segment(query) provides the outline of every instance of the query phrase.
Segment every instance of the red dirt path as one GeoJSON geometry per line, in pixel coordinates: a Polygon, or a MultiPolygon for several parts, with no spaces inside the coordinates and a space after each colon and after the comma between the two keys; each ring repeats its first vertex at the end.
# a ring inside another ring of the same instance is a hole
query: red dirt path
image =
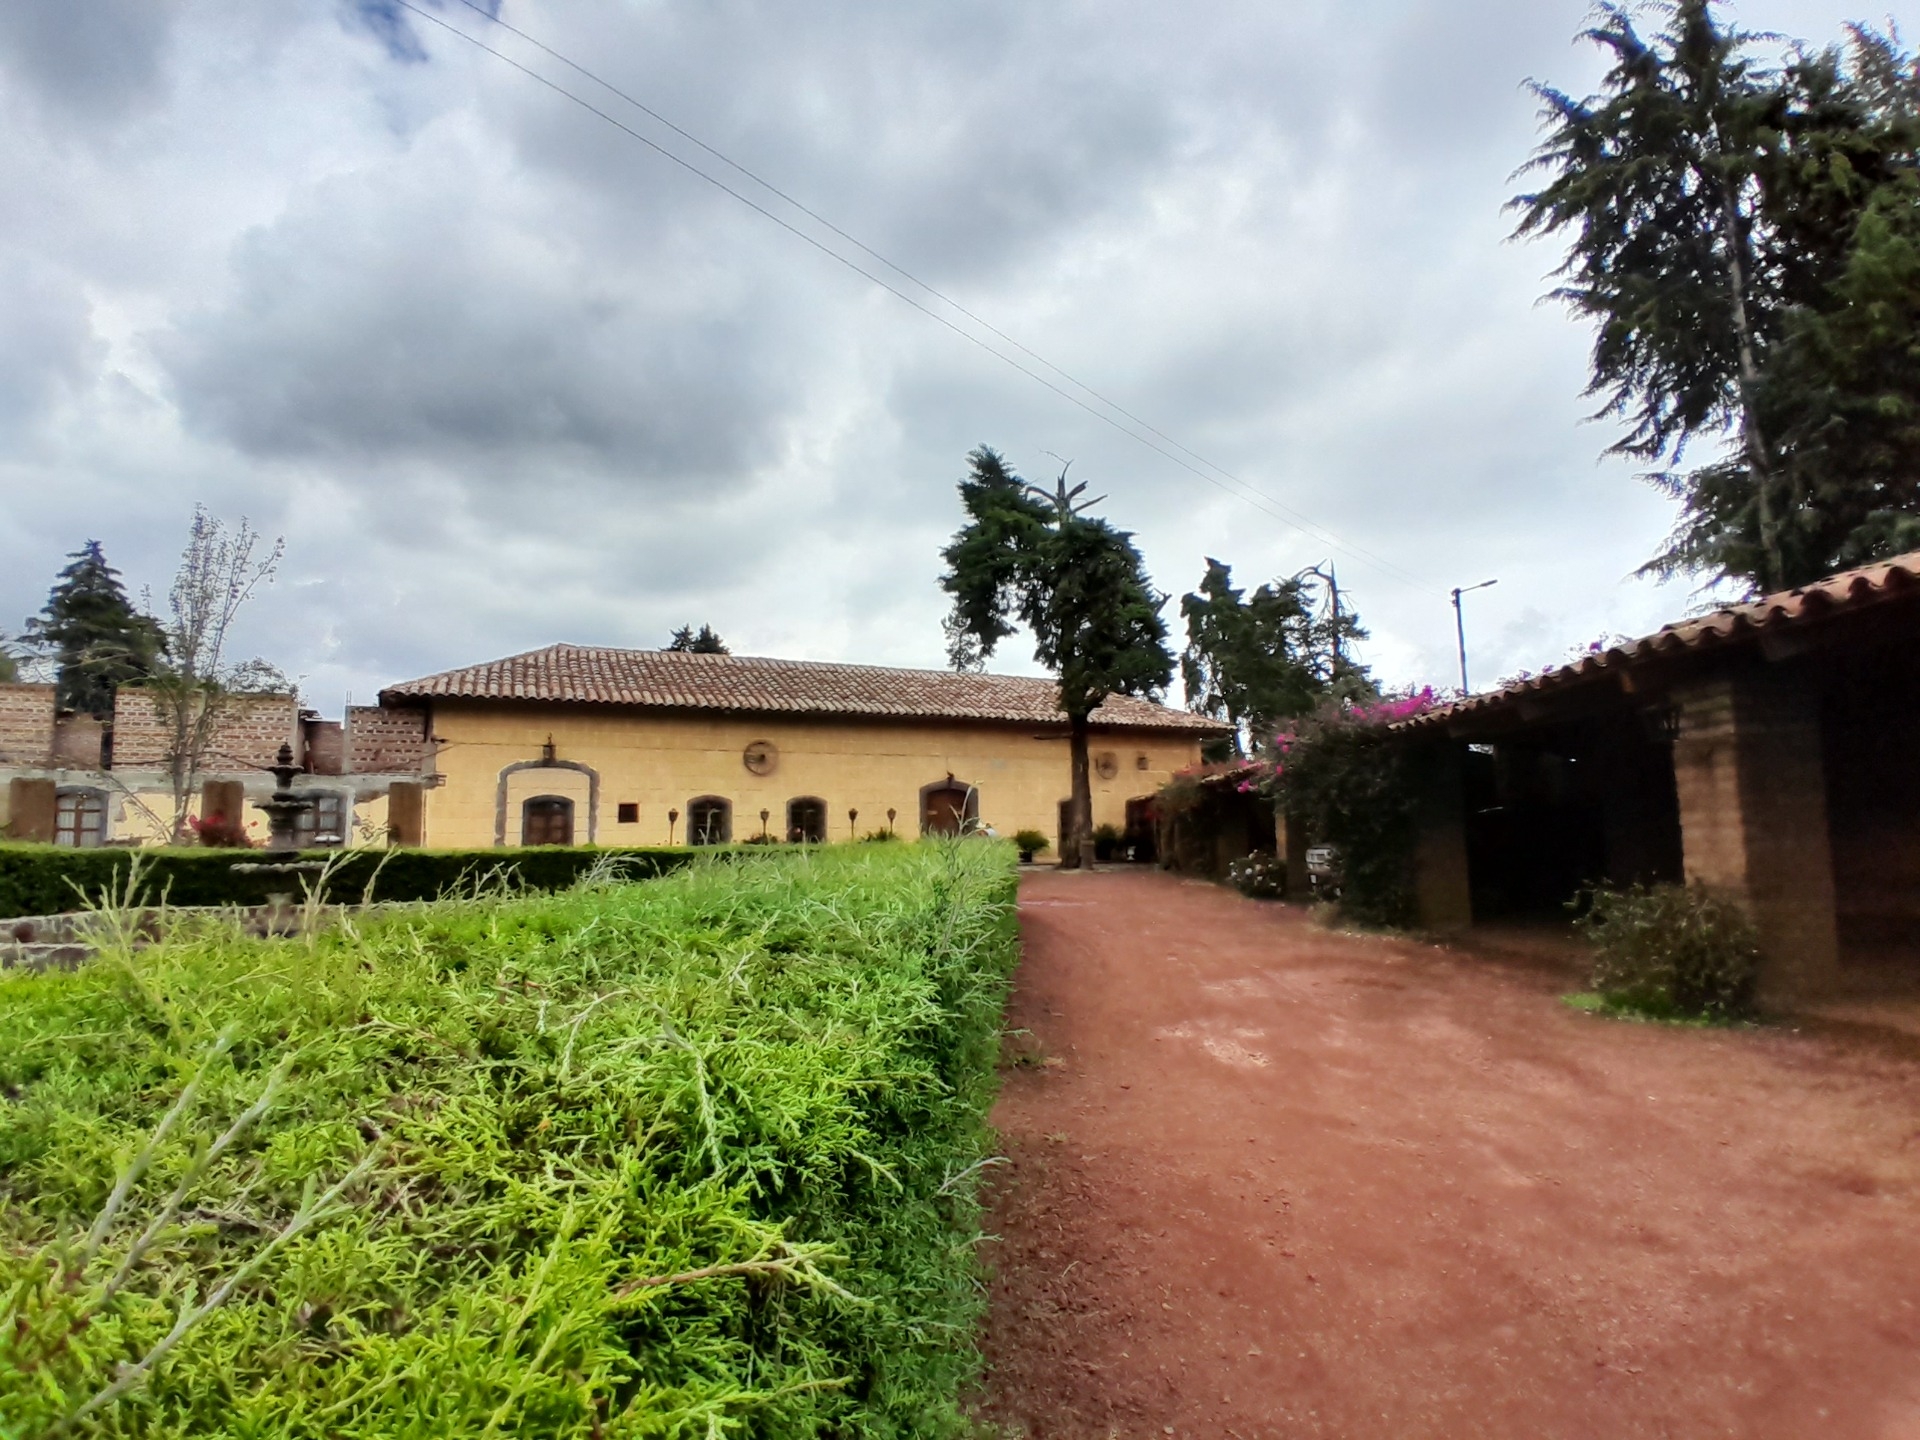
{"type": "Polygon", "coordinates": [[[1584,1017],[1558,1003],[1565,976],[1420,944],[1325,932],[1296,912],[1160,873],[1036,874],[1022,884],[1024,954],[1011,1023],[1031,1030],[1048,1063],[1011,1068],[995,1115],[1011,1165],[995,1172],[986,1416],[1038,1440],[1150,1436],[1507,1437],[1920,1437],[1920,1055],[1868,1030],[1684,1030],[1584,1017]]]}

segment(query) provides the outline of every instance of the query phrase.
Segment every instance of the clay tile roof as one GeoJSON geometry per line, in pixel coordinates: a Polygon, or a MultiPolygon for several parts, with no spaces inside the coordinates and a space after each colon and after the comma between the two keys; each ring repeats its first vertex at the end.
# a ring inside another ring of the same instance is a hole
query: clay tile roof
{"type": "MultiPolygon", "coordinates": [[[[558,645],[390,686],[381,691],[382,703],[426,699],[458,699],[631,706],[744,713],[1063,724],[1055,683],[1043,678],[902,669],[683,652],[558,645]]],[[[1094,723],[1104,727],[1220,734],[1228,729],[1222,722],[1141,699],[1114,696],[1093,713],[1094,723]]]]}
{"type": "Polygon", "coordinates": [[[1418,728],[1498,708],[1523,695],[1553,690],[1615,674],[1661,657],[1678,656],[1751,643],[1786,630],[1802,629],[1900,598],[1920,594],[1920,551],[1913,551],[1882,562],[1837,573],[1809,585],[1760,597],[1666,626],[1652,635],[1584,656],[1576,662],[1517,680],[1499,689],[1442,706],[1403,723],[1400,728],[1418,728]]]}

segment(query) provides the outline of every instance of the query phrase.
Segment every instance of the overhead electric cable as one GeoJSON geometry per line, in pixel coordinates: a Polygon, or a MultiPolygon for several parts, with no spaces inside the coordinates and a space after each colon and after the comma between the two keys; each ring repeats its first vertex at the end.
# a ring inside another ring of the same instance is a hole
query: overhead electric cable
{"type": "Polygon", "coordinates": [[[601,77],[470,0],[458,2],[595,83],[701,149],[1034,360],[1133,423],[1227,478],[1238,490],[1125,425],[986,342],[723,181],[569,89],[409,0],[394,0],[403,9],[478,48],[591,113],[706,182],[1048,390],[1226,494],[1416,589],[1439,591],[1412,572],[1341,537],[1186,446],[1097,391],[772,184],[601,77]]]}

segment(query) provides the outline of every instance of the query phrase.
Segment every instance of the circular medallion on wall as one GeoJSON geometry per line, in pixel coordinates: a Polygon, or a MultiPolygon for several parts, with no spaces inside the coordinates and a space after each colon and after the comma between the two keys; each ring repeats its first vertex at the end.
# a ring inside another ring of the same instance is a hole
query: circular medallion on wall
{"type": "Polygon", "coordinates": [[[1112,780],[1119,772],[1119,761],[1115,752],[1107,751],[1095,756],[1094,769],[1101,780],[1112,780]]]}
{"type": "Polygon", "coordinates": [[[774,772],[778,762],[778,753],[776,747],[769,741],[755,741],[748,745],[743,752],[743,764],[747,771],[756,776],[767,776],[774,772]]]}

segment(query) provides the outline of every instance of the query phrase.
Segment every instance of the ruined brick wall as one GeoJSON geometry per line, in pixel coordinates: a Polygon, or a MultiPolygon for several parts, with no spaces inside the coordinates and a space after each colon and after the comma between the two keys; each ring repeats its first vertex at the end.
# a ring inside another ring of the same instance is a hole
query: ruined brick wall
{"type": "Polygon", "coordinates": [[[54,745],[55,709],[55,690],[52,685],[40,684],[0,683],[0,765],[46,766],[51,762],[54,745]]]}
{"type": "Polygon", "coordinates": [[[82,713],[62,715],[56,720],[54,738],[54,759],[57,766],[73,769],[98,769],[102,766],[104,723],[91,715],[82,713]]]}
{"type": "Polygon", "coordinates": [[[372,707],[349,707],[346,723],[346,772],[353,774],[424,774],[429,769],[430,749],[427,740],[427,716],[424,709],[372,707]]]}
{"type": "Polygon", "coordinates": [[[342,775],[345,757],[343,727],[341,722],[324,720],[317,717],[303,717],[302,724],[304,743],[303,762],[312,775],[337,776],[342,775]]]}
{"type": "MultiPolygon", "coordinates": [[[[272,762],[279,746],[295,738],[297,714],[295,697],[284,695],[234,696],[225,701],[201,769],[210,771],[257,770],[272,762]]],[[[148,694],[136,687],[122,687],[116,696],[113,748],[115,770],[164,769],[171,731],[148,694]]]]}

